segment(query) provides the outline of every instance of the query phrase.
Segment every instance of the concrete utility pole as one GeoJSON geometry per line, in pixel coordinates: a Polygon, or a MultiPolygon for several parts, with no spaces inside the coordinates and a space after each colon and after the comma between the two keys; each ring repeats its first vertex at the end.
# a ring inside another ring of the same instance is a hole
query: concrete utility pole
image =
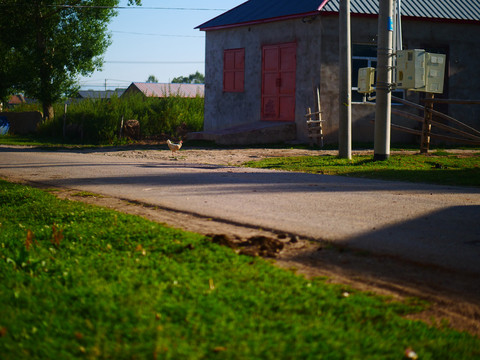
{"type": "Polygon", "coordinates": [[[376,106],[375,126],[374,141],[374,161],[380,161],[389,159],[390,153],[391,109],[392,64],[393,52],[393,0],[379,0],[379,7],[378,30],[377,58],[376,106]]]}
{"type": "Polygon", "coordinates": [[[350,13],[350,0],[340,0],[339,19],[339,58],[340,56],[339,67],[340,76],[339,85],[339,157],[350,159],[352,158],[351,148],[352,140],[351,98],[351,36],[350,13]]]}

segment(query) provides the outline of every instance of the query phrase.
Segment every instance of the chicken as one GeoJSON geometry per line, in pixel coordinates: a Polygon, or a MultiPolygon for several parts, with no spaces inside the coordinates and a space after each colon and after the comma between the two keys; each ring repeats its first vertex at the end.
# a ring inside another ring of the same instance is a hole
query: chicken
{"type": "Polygon", "coordinates": [[[169,148],[172,152],[172,155],[182,147],[183,141],[181,141],[178,143],[177,144],[173,143],[168,139],[167,142],[169,148]]]}

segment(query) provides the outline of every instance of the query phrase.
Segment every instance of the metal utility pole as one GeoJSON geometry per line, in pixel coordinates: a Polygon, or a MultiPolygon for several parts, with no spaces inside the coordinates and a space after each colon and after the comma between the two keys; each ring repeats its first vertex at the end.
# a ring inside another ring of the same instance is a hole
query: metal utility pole
{"type": "Polygon", "coordinates": [[[396,3],[396,14],[395,21],[396,19],[395,26],[395,35],[396,43],[395,50],[402,50],[403,48],[402,24],[401,18],[402,10],[402,0],[397,0],[396,3]]]}
{"type": "Polygon", "coordinates": [[[393,51],[393,0],[379,0],[379,7],[378,30],[377,58],[376,106],[374,144],[374,160],[377,161],[387,160],[390,155],[391,108],[392,65],[393,51]]]}
{"type": "Polygon", "coordinates": [[[350,13],[350,0],[340,0],[339,19],[339,58],[340,56],[339,67],[340,76],[339,85],[339,157],[350,159],[352,158],[351,148],[352,140],[351,98],[351,36],[350,13]]]}

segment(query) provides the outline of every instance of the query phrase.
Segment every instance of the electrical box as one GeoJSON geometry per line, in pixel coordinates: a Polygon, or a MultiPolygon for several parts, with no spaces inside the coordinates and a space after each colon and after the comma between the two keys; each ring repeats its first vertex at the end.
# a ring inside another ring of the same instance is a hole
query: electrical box
{"type": "Polygon", "coordinates": [[[407,89],[417,91],[433,93],[443,93],[444,75],[445,71],[446,55],[429,53],[424,50],[416,49],[412,50],[401,50],[397,51],[396,82],[396,89],[407,89]]]}
{"type": "Polygon", "coordinates": [[[426,53],[425,80],[425,87],[417,90],[418,91],[422,91],[430,93],[443,93],[444,79],[445,70],[446,62],[446,55],[430,53],[426,53]]]}
{"type": "Polygon", "coordinates": [[[374,80],[375,68],[371,67],[367,67],[365,68],[360,68],[358,72],[358,93],[367,94],[374,92],[373,83],[374,85],[374,80]]]}
{"type": "Polygon", "coordinates": [[[397,51],[396,66],[396,89],[418,89],[425,86],[425,50],[413,49],[415,50],[401,50],[397,51]]]}

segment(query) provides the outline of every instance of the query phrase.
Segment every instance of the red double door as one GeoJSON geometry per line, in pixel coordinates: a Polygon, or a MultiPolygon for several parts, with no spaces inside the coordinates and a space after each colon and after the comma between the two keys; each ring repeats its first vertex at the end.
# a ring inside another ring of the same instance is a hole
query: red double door
{"type": "Polygon", "coordinates": [[[296,43],[282,43],[284,44],[269,45],[263,46],[262,67],[262,108],[261,119],[269,121],[295,121],[295,91],[296,69],[296,43]]]}

